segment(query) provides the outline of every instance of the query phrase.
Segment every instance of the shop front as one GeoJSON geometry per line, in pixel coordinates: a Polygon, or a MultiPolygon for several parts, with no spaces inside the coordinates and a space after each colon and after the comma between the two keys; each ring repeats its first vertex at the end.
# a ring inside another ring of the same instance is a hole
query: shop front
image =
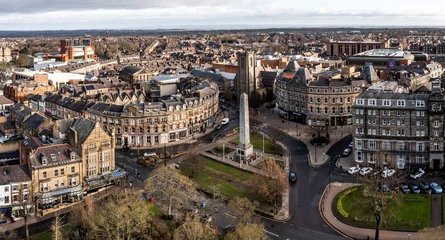
{"type": "Polygon", "coordinates": [[[58,189],[53,191],[47,192],[41,192],[36,194],[37,206],[38,209],[47,209],[58,205],[64,203],[69,203],[77,201],[82,199],[83,195],[83,193],[82,195],[83,189],[82,185],[78,185],[78,186],[68,188],[58,189]]]}
{"type": "Polygon", "coordinates": [[[86,189],[87,193],[90,192],[96,191],[100,188],[116,184],[120,184],[123,180],[128,174],[127,172],[120,170],[116,170],[111,172],[105,173],[99,176],[88,178],[85,179],[86,185],[86,189]]]}

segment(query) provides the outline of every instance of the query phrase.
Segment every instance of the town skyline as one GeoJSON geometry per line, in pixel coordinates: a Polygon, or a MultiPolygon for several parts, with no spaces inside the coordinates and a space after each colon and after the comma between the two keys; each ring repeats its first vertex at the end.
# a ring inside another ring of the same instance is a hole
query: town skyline
{"type": "Polygon", "coordinates": [[[380,0],[374,1],[372,6],[356,6],[353,1],[347,0],[336,1],[335,4],[322,0],[311,1],[311,5],[303,5],[285,0],[270,2],[260,0],[228,1],[223,3],[216,1],[192,1],[172,0],[150,3],[136,0],[123,2],[115,1],[96,1],[92,2],[80,1],[64,4],[50,0],[42,0],[29,3],[25,1],[14,1],[14,5],[9,1],[3,1],[5,7],[1,9],[0,24],[3,30],[53,30],[64,29],[68,30],[79,29],[121,29],[194,28],[212,28],[217,29],[241,26],[242,28],[256,26],[289,26],[296,27],[305,26],[309,27],[320,26],[360,26],[441,26],[445,16],[438,11],[432,11],[429,6],[435,6],[435,10],[445,6],[445,2],[437,1],[430,1],[428,5],[418,5],[414,12],[409,1],[395,1],[387,2],[380,0]]]}

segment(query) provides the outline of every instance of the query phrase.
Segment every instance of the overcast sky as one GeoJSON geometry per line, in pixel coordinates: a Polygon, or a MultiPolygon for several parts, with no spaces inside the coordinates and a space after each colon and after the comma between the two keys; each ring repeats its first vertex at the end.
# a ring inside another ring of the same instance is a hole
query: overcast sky
{"type": "Polygon", "coordinates": [[[445,26],[445,14],[441,13],[445,6],[445,0],[428,0],[424,1],[404,0],[372,0],[368,1],[346,0],[229,0],[222,1],[217,0],[0,0],[0,30],[48,30],[71,29],[144,29],[169,28],[222,28],[271,27],[332,26],[445,26]]]}

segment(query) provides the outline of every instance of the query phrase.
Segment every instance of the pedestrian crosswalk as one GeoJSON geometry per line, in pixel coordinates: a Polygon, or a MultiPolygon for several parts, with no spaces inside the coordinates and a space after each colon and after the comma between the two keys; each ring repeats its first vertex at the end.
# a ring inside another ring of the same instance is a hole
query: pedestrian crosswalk
{"type": "Polygon", "coordinates": [[[262,124],[256,125],[252,127],[252,131],[255,131],[260,130],[264,128],[267,128],[268,126],[267,124],[263,123],[262,124]]]}

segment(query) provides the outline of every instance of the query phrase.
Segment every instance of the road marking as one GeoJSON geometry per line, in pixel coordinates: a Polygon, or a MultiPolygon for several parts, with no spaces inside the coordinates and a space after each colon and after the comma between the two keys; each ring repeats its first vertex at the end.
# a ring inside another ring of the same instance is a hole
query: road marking
{"type": "Polygon", "coordinates": [[[237,218],[236,217],[230,214],[226,213],[223,213],[226,215],[233,218],[237,218]]]}
{"type": "Polygon", "coordinates": [[[267,233],[276,237],[279,237],[279,235],[268,231],[264,229],[263,231],[267,233]]]}

